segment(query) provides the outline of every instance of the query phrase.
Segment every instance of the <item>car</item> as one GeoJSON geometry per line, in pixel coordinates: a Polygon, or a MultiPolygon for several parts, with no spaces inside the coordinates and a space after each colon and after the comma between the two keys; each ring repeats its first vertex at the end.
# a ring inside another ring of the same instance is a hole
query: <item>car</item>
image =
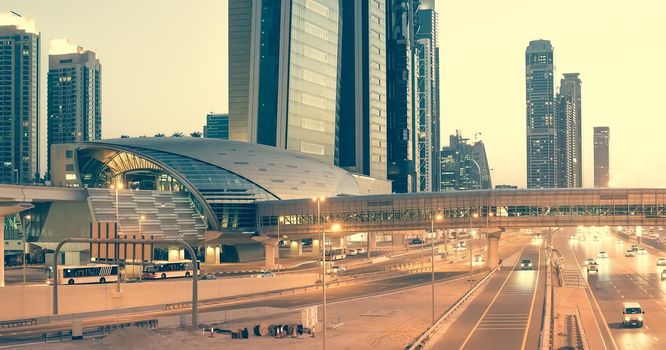
{"type": "Polygon", "coordinates": [[[478,255],[474,255],[473,260],[475,262],[483,262],[483,256],[480,254],[476,254],[478,255]]]}
{"type": "Polygon", "coordinates": [[[349,256],[354,256],[358,254],[357,250],[353,249],[348,249],[347,254],[349,256]]]}
{"type": "Polygon", "coordinates": [[[634,250],[630,249],[627,249],[625,253],[625,257],[634,257],[635,255],[635,254],[634,250]]]}
{"type": "Polygon", "coordinates": [[[655,233],[651,233],[649,236],[650,239],[659,239],[660,235],[659,237],[659,234],[655,233]]]}
{"type": "Polygon", "coordinates": [[[647,253],[646,249],[643,247],[639,247],[636,252],[637,252],[638,255],[646,255],[647,253]]]}
{"type": "Polygon", "coordinates": [[[261,278],[273,277],[276,275],[271,271],[264,271],[254,277],[261,278]]]}
{"type": "Polygon", "coordinates": [[[357,254],[366,254],[367,252],[368,251],[364,248],[357,248],[356,250],[357,254]]]}
{"type": "Polygon", "coordinates": [[[575,234],[573,234],[570,236],[570,240],[577,240],[577,235],[575,234]]]}
{"type": "Polygon", "coordinates": [[[588,265],[592,263],[596,263],[595,259],[593,258],[587,258],[586,260],[585,258],[584,265],[588,265]]]}
{"type": "Polygon", "coordinates": [[[598,258],[608,258],[608,256],[607,252],[603,251],[600,251],[598,254],[598,258]]]}
{"type": "Polygon", "coordinates": [[[656,262],[656,265],[659,266],[666,266],[666,258],[664,257],[659,257],[656,262]]]}
{"type": "Polygon", "coordinates": [[[623,302],[622,311],[623,318],[622,319],[622,326],[626,327],[631,326],[642,327],[644,324],[644,319],[645,313],[639,303],[635,302],[623,302]]]}
{"type": "Polygon", "coordinates": [[[415,239],[411,239],[409,244],[414,245],[424,244],[423,243],[423,241],[419,238],[413,238],[415,239]]]}
{"type": "Polygon", "coordinates": [[[638,246],[636,244],[632,244],[630,248],[631,250],[635,252],[636,251],[638,250],[638,246]]]}
{"type": "Polygon", "coordinates": [[[586,269],[588,274],[597,273],[598,275],[598,265],[595,261],[595,263],[590,263],[592,264],[587,265],[586,269]]]}
{"type": "Polygon", "coordinates": [[[522,260],[521,261],[521,267],[520,265],[521,270],[532,270],[533,265],[531,260],[529,259],[524,259],[522,260]]]}
{"type": "Polygon", "coordinates": [[[330,274],[334,274],[343,273],[347,271],[347,269],[343,266],[335,265],[330,267],[327,272],[330,274]]]}
{"type": "Polygon", "coordinates": [[[660,277],[662,281],[666,279],[666,268],[664,271],[663,269],[660,275],[660,277]]]}

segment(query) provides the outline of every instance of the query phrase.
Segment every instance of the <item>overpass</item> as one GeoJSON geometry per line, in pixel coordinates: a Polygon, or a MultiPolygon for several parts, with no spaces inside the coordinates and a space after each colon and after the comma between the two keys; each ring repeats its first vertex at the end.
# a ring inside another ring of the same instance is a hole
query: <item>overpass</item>
{"type": "MultiPolygon", "coordinates": [[[[418,230],[429,230],[433,216],[443,214],[443,220],[435,222],[436,229],[450,229],[472,227],[524,228],[535,227],[598,226],[649,226],[666,225],[666,189],[630,189],[597,188],[593,189],[531,189],[509,190],[483,190],[452,192],[396,194],[326,198],[321,204],[321,222],[325,225],[340,224],[340,230],[333,235],[344,235],[359,232],[376,232],[418,230]]],[[[296,236],[306,236],[319,233],[321,229],[317,219],[317,205],[311,198],[296,200],[268,201],[257,203],[257,230],[262,234],[271,235],[277,232],[278,217],[282,218],[280,225],[281,234],[296,236]]]]}

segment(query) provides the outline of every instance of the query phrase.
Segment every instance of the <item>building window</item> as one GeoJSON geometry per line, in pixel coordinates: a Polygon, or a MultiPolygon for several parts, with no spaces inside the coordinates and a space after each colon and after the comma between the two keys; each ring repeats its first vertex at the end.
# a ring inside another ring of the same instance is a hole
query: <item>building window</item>
{"type": "Polygon", "coordinates": [[[324,145],[317,144],[305,142],[301,142],[300,148],[301,152],[306,153],[312,154],[321,155],[323,156],[325,153],[325,149],[324,145]]]}
{"type": "Polygon", "coordinates": [[[65,157],[68,159],[72,159],[73,157],[73,151],[71,150],[66,150],[65,153],[65,157]]]}

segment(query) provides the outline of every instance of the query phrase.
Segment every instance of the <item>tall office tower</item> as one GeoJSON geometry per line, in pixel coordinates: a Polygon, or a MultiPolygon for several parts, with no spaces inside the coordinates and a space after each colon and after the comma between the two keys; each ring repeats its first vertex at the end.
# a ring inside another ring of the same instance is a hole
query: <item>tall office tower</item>
{"type": "Polygon", "coordinates": [[[229,106],[230,138],[273,146],[279,148],[303,152],[331,164],[338,164],[338,99],[340,35],[341,34],[339,0],[286,0],[264,1],[230,0],[229,5],[229,106]]]}
{"type": "Polygon", "coordinates": [[[575,103],[570,95],[558,93],[556,97],[556,112],[557,138],[558,174],[558,187],[565,188],[570,188],[577,187],[577,171],[576,144],[577,140],[575,131],[576,129],[576,122],[575,103]]]}
{"type": "Polygon", "coordinates": [[[47,154],[48,170],[51,171],[50,157],[51,145],[56,144],[101,140],[102,112],[101,90],[102,74],[101,65],[94,52],[69,43],[66,39],[57,39],[51,41],[47,82],[47,154]]]}
{"type": "Polygon", "coordinates": [[[610,132],[609,127],[594,127],[594,187],[609,187],[610,174],[609,165],[609,150],[610,132]]]}
{"type": "Polygon", "coordinates": [[[438,16],[435,10],[435,0],[421,0],[416,16],[416,22],[417,28],[416,32],[415,55],[416,92],[414,104],[417,123],[416,136],[416,175],[418,180],[417,191],[438,191],[441,172],[439,162],[440,136],[439,97],[439,56],[438,33],[438,16]]]}
{"type": "Polygon", "coordinates": [[[557,137],[556,120],[554,104],[554,94],[553,75],[554,71],[553,48],[549,40],[536,40],[530,42],[525,54],[526,74],[526,110],[527,162],[527,188],[554,188],[558,186],[558,172],[557,137]]]}
{"type": "Polygon", "coordinates": [[[203,137],[208,138],[212,138],[229,139],[229,119],[228,114],[219,114],[209,113],[206,117],[208,123],[204,126],[203,133],[203,137]]]}
{"type": "Polygon", "coordinates": [[[416,134],[414,119],[415,119],[414,101],[415,77],[414,71],[415,21],[415,14],[419,4],[419,0],[389,0],[386,9],[387,53],[387,109],[388,177],[392,182],[392,192],[411,192],[416,191],[417,180],[415,170],[415,149],[414,142],[416,134]]]}
{"type": "Polygon", "coordinates": [[[40,176],[39,162],[39,102],[40,34],[36,31],[33,20],[12,14],[0,13],[0,183],[31,183],[40,176]]]}
{"type": "Polygon", "coordinates": [[[387,179],[387,134],[386,79],[386,51],[385,0],[373,0],[371,1],[342,1],[342,32],[340,93],[339,146],[339,166],[356,173],[378,178],[387,179]]]}
{"type": "Polygon", "coordinates": [[[441,179],[439,191],[449,191],[483,189],[492,189],[492,182],[484,144],[482,141],[477,141],[472,144],[468,143],[469,139],[463,138],[459,130],[457,130],[455,135],[450,135],[449,147],[444,147],[441,151],[441,179]]]}
{"type": "Polygon", "coordinates": [[[582,83],[579,77],[579,73],[564,73],[560,83],[560,94],[569,96],[573,103],[573,117],[574,121],[572,124],[573,139],[570,144],[573,148],[572,155],[572,161],[573,165],[571,168],[573,172],[572,186],[566,186],[569,187],[582,187],[582,109],[581,102],[582,88],[581,90],[582,83]]]}

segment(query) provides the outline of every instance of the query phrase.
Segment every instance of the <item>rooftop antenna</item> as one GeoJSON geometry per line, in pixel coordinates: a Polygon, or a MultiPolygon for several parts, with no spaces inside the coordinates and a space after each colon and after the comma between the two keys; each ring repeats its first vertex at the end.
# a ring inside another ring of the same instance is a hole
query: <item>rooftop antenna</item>
{"type": "Polygon", "coordinates": [[[475,139],[475,143],[477,140],[479,135],[483,135],[482,134],[481,132],[476,132],[474,135],[475,139]]]}
{"type": "Polygon", "coordinates": [[[20,14],[14,11],[9,10],[11,11],[10,12],[14,15],[18,17],[22,17],[20,14]]]}

